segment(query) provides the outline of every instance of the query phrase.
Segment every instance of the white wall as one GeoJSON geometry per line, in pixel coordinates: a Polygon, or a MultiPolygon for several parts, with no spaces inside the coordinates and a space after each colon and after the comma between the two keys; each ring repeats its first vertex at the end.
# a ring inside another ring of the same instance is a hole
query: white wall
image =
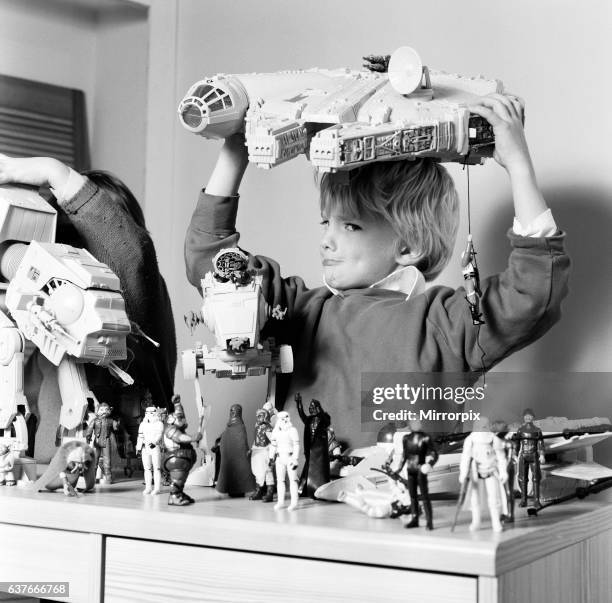
{"type": "MultiPolygon", "coordinates": [[[[95,13],[90,10],[77,10],[42,0],[3,0],[0,5],[0,73],[7,75],[83,90],[86,96],[88,116],[94,113],[93,94],[95,82],[95,64],[96,40],[93,34],[95,26],[95,13]]],[[[91,118],[89,124],[90,139],[93,132],[91,118]]]]}
{"type": "Polygon", "coordinates": [[[92,167],[113,171],[127,182],[139,199],[144,194],[147,55],[148,45],[147,9],[142,6],[103,0],[96,3],[72,0],[3,0],[0,4],[0,73],[81,90],[85,92],[92,167]]]}
{"type": "MultiPolygon", "coordinates": [[[[612,258],[611,152],[608,138],[612,124],[608,105],[612,90],[609,72],[611,9],[607,0],[596,0],[586,5],[567,0],[517,1],[509,3],[443,0],[434,3],[352,0],[293,2],[270,0],[258,2],[180,0],[174,41],[177,47],[176,72],[167,75],[168,85],[174,85],[174,106],[167,101],[166,110],[172,111],[190,84],[206,75],[307,67],[360,66],[362,54],[390,52],[399,45],[412,45],[430,67],[471,75],[482,74],[503,80],[507,88],[527,99],[527,132],[539,180],[560,226],[569,231],[568,246],[574,265],[571,296],[565,301],[563,321],[538,342],[501,363],[499,371],[610,371],[612,367],[612,322],[610,314],[612,258]]],[[[245,248],[279,259],[287,274],[301,274],[312,287],[320,283],[317,258],[318,214],[311,169],[303,158],[267,172],[250,168],[243,185],[238,225],[245,248]]],[[[172,150],[165,153],[171,192],[163,201],[148,189],[151,215],[158,241],[163,233],[164,267],[171,280],[181,350],[193,341],[179,321],[184,312],[197,306],[199,298],[183,278],[182,239],[200,187],[206,183],[219,145],[188,133],[175,122],[172,132],[172,150]],[[167,203],[174,204],[170,224],[167,203]]],[[[504,171],[492,162],[471,169],[472,226],[483,276],[503,269],[510,248],[504,236],[513,216],[510,192],[504,171]]],[[[219,408],[210,432],[214,436],[225,421],[228,404],[239,401],[253,408],[263,400],[264,380],[246,383],[220,383],[208,376],[203,382],[205,392],[219,408]]],[[[467,230],[464,210],[455,256],[438,281],[457,287],[461,282],[458,258],[467,230]]],[[[450,167],[465,204],[465,176],[455,165],[450,167]]],[[[190,392],[178,379],[177,389],[186,394],[190,392]]]]}
{"type": "Polygon", "coordinates": [[[96,109],[90,116],[93,126],[93,136],[91,140],[92,156],[92,167],[108,170],[120,176],[140,201],[146,205],[144,193],[146,163],[145,159],[146,131],[148,42],[148,26],[147,11],[133,6],[118,6],[99,13],[96,25],[96,52],[94,96],[96,109]]]}

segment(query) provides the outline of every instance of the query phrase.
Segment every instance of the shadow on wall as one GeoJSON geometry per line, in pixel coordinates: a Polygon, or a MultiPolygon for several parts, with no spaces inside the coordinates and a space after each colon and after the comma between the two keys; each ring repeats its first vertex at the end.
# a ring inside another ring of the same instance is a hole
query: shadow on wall
{"type": "MultiPolygon", "coordinates": [[[[607,332],[612,337],[612,285],[612,207],[610,191],[568,186],[561,188],[546,188],[543,193],[553,212],[557,225],[567,233],[566,246],[572,262],[572,267],[569,284],[569,293],[563,303],[561,320],[550,332],[521,353],[521,367],[529,367],[529,372],[548,371],[612,371],[612,354],[608,360],[607,350],[612,349],[612,341],[607,341],[607,332]]],[[[479,235],[477,246],[488,251],[478,258],[481,275],[493,274],[502,271],[506,265],[509,249],[505,226],[512,223],[512,199],[506,199],[502,210],[492,214],[479,235]]]]}

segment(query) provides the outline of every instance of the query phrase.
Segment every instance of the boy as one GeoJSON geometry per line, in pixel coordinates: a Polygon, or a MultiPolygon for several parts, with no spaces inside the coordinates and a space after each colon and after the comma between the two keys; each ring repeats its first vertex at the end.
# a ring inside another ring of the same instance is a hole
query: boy
{"type": "MultiPolygon", "coordinates": [[[[457,225],[457,194],[445,168],[430,160],[384,162],[367,166],[350,173],[348,185],[344,175],[325,174],[321,180],[322,237],[320,251],[326,287],[309,290],[299,277],[282,279],[278,263],[260,256],[250,256],[250,266],[264,275],[263,291],[269,304],[288,308],[284,336],[294,349],[295,365],[287,397],[276,400],[296,420],[294,393],[323,400],[338,434],[353,446],[369,444],[372,437],[360,429],[361,372],[396,372],[465,371],[486,369],[540,337],[560,318],[560,302],[566,294],[569,259],[563,249],[564,234],[559,232],[537,186],[522,127],[522,105],[515,97],[496,94],[481,98],[470,110],[488,120],[494,128],[496,143],[495,159],[509,172],[513,192],[516,220],[510,238],[514,248],[505,272],[482,282],[481,308],[485,324],[479,329],[473,326],[464,291],[435,286],[425,290],[425,280],[434,278],[446,264],[452,252],[457,225]]],[[[237,135],[226,140],[206,190],[201,195],[187,233],[185,251],[188,279],[198,288],[217,250],[237,245],[239,235],[235,230],[239,185],[249,160],[242,139],[237,135]]]]}

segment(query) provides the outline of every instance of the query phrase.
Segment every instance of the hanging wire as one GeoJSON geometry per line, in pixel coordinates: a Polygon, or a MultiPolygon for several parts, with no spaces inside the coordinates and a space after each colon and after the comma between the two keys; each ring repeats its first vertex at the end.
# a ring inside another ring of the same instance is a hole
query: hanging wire
{"type": "Polygon", "coordinates": [[[467,205],[468,227],[468,234],[471,235],[471,208],[470,185],[470,178],[469,165],[467,162],[467,155],[466,157],[466,161],[464,164],[464,169],[466,173],[467,191],[467,205]]]}

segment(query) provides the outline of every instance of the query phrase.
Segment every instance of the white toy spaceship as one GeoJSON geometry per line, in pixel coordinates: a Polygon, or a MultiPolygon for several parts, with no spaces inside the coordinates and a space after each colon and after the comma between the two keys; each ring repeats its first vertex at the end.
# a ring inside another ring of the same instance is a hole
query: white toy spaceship
{"type": "Polygon", "coordinates": [[[230,75],[220,74],[198,81],[191,86],[178,108],[181,123],[187,130],[208,138],[219,139],[244,130],[250,161],[261,168],[271,168],[304,153],[318,170],[330,172],[349,169],[377,161],[430,157],[463,163],[480,163],[494,151],[493,128],[481,117],[470,113],[468,107],[477,97],[503,91],[502,82],[481,77],[467,77],[427,69],[413,49],[404,46],[391,55],[386,71],[317,68],[279,72],[230,75]]]}

